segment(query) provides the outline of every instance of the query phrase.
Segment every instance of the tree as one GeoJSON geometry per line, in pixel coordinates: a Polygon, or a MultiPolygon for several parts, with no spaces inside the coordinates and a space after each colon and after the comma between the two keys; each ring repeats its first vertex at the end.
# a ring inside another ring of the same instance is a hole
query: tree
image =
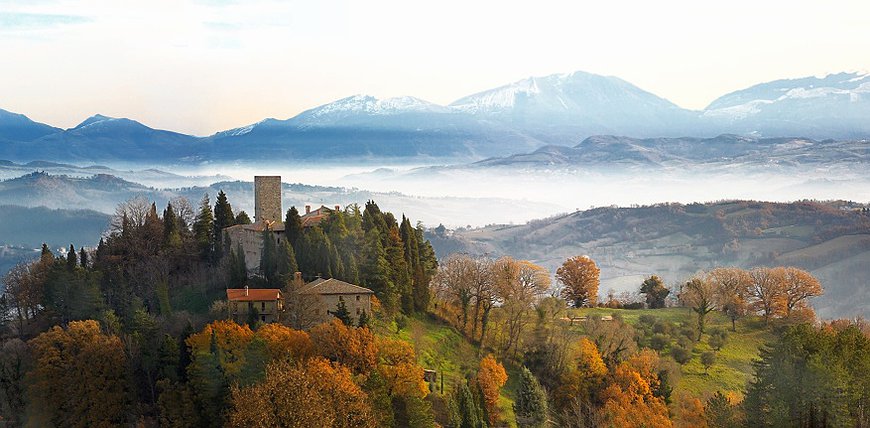
{"type": "Polygon", "coordinates": [[[353,320],[343,300],[340,300],[337,305],[336,310],[332,311],[332,315],[342,322],[345,326],[353,326],[353,320]]]}
{"type": "Polygon", "coordinates": [[[710,397],[705,404],[704,408],[705,418],[709,428],[737,428],[745,426],[744,416],[738,404],[727,395],[718,391],[710,397]]]}
{"type": "Polygon", "coordinates": [[[474,263],[474,259],[467,255],[452,254],[441,264],[431,282],[433,294],[445,302],[458,308],[459,312],[455,325],[462,331],[467,333],[470,304],[473,298],[472,284],[469,279],[474,263]]]}
{"type": "Polygon", "coordinates": [[[564,287],[561,292],[563,298],[569,301],[573,306],[578,308],[584,306],[594,306],[597,300],[599,284],[599,280],[600,270],[595,263],[590,257],[584,255],[572,257],[566,260],[561,267],[557,269],[556,278],[562,283],[564,287]]]}
{"type": "Polygon", "coordinates": [[[656,397],[653,393],[653,389],[644,376],[636,370],[627,362],[623,362],[616,367],[611,376],[611,382],[602,393],[603,411],[608,426],[672,427],[672,423],[668,417],[668,410],[662,397],[656,397]]]}
{"type": "Polygon", "coordinates": [[[300,215],[295,206],[291,206],[286,213],[284,222],[285,230],[285,235],[295,249],[298,240],[302,233],[303,229],[300,215]]]}
{"type": "Polygon", "coordinates": [[[495,277],[495,290],[504,315],[505,325],[502,333],[507,339],[502,347],[503,352],[507,353],[512,347],[515,354],[518,350],[520,341],[530,319],[529,314],[538,298],[550,287],[550,275],[544,268],[527,261],[517,261],[510,257],[503,257],[496,261],[492,269],[495,277]]]}
{"type": "Polygon", "coordinates": [[[584,328],[588,336],[595,344],[603,359],[609,366],[613,366],[634,352],[637,348],[637,344],[635,340],[635,331],[632,326],[624,322],[618,314],[613,314],[611,321],[605,321],[598,317],[592,316],[588,317],[584,324],[584,328]]]}
{"type": "Polygon", "coordinates": [[[736,320],[745,315],[748,307],[747,298],[747,289],[751,283],[752,279],[748,272],[738,268],[730,267],[724,268],[720,267],[712,270],[706,275],[706,281],[714,285],[716,289],[716,296],[717,306],[724,311],[727,316],[731,319],[732,327],[732,331],[736,331],[736,320]]]}
{"type": "Polygon", "coordinates": [[[495,426],[499,420],[499,414],[498,401],[501,389],[505,384],[508,377],[504,368],[492,355],[488,355],[481,360],[476,379],[482,395],[482,400],[489,419],[489,425],[495,426]]]}
{"type": "Polygon", "coordinates": [[[235,224],[245,225],[252,224],[252,221],[249,215],[244,211],[239,211],[239,212],[236,216],[235,220],[235,224]]]}
{"type": "Polygon", "coordinates": [[[215,243],[214,251],[216,260],[222,258],[223,254],[230,249],[224,248],[223,241],[223,230],[227,227],[231,226],[235,224],[235,216],[225,193],[219,189],[214,208],[213,234],[215,243]]]}
{"type": "Polygon", "coordinates": [[[126,368],[126,353],[119,337],[101,334],[99,322],[89,321],[71,321],[66,329],[56,326],[28,342],[33,356],[33,368],[29,375],[31,379],[27,395],[32,409],[30,423],[36,426],[65,426],[74,427],[126,425],[128,421],[129,391],[126,368]]]}
{"type": "Polygon", "coordinates": [[[373,334],[368,328],[359,328],[347,326],[337,319],[333,319],[329,322],[321,324],[313,328],[310,332],[311,339],[316,353],[330,360],[341,364],[350,369],[355,373],[369,373],[376,366],[378,357],[378,348],[373,334]]]}
{"type": "Polygon", "coordinates": [[[547,395],[536,378],[524,365],[520,372],[520,383],[517,391],[517,395],[513,407],[517,420],[517,426],[522,427],[537,428],[546,426],[548,411],[547,395]]]}
{"type": "Polygon", "coordinates": [[[783,301],[784,287],[784,276],[785,272],[783,268],[772,268],[760,267],[751,270],[749,273],[751,280],[748,289],[748,293],[756,300],[752,303],[756,310],[760,310],[762,313],[766,322],[768,322],[772,316],[781,311],[781,305],[783,301]]]}
{"type": "Polygon", "coordinates": [[[712,351],[706,351],[701,354],[700,360],[705,370],[705,374],[707,374],[710,367],[714,365],[716,361],[716,353],[712,351]]]}
{"type": "Polygon", "coordinates": [[[233,427],[261,426],[302,428],[315,426],[340,428],[371,427],[376,426],[375,418],[366,393],[354,381],[351,373],[347,368],[320,358],[313,358],[301,363],[281,361],[268,365],[263,382],[244,388],[233,387],[232,392],[228,426],[233,427]]]}
{"type": "Polygon", "coordinates": [[[456,386],[450,398],[450,426],[458,428],[485,428],[487,425],[483,413],[466,381],[460,381],[456,386]]]}
{"type": "Polygon", "coordinates": [[[288,240],[284,239],[277,246],[277,280],[276,286],[281,286],[286,285],[287,281],[299,270],[294,249],[290,244],[288,240]]]}
{"type": "Polygon", "coordinates": [[[263,244],[260,261],[260,273],[270,286],[274,286],[278,285],[277,277],[278,257],[276,244],[274,236],[269,228],[265,227],[261,233],[261,237],[263,244]]]}
{"type": "Polygon", "coordinates": [[[700,340],[705,328],[706,315],[716,309],[716,301],[715,297],[716,290],[715,285],[700,278],[696,277],[688,281],[685,285],[679,297],[683,304],[689,307],[697,314],[698,324],[698,340],[700,340]]]}
{"type": "Polygon", "coordinates": [[[208,194],[205,194],[201,201],[199,210],[197,214],[193,225],[194,237],[200,253],[201,260],[208,261],[212,260],[215,240],[214,231],[214,220],[211,206],[210,205],[208,194]]]}
{"type": "Polygon", "coordinates": [[[806,300],[823,294],[823,290],[819,281],[808,272],[798,268],[792,267],[788,267],[783,270],[782,276],[783,284],[784,305],[786,312],[786,317],[790,317],[794,309],[806,304],[806,300]]]}
{"type": "Polygon", "coordinates": [[[390,268],[386,259],[386,254],[377,231],[373,229],[365,233],[361,257],[362,261],[360,268],[360,277],[362,285],[374,291],[376,295],[384,304],[388,311],[392,311],[397,309],[399,297],[397,295],[394,284],[391,281],[389,275],[390,268]]]}
{"type": "Polygon", "coordinates": [[[720,328],[716,328],[711,331],[709,341],[709,345],[717,351],[721,350],[721,349],[727,343],[728,335],[726,331],[720,328]]]}
{"type": "Polygon", "coordinates": [[[25,398],[26,385],[25,380],[25,375],[30,359],[26,343],[16,337],[0,343],[0,418],[10,421],[12,426],[20,422],[23,417],[26,403],[25,398]]]}
{"type": "Polygon", "coordinates": [[[71,243],[68,251],[66,261],[67,271],[71,271],[75,270],[76,266],[78,265],[77,254],[74,247],[71,243]]]}
{"type": "Polygon", "coordinates": [[[663,281],[660,277],[653,275],[643,281],[640,290],[641,293],[646,295],[647,306],[652,309],[661,308],[665,307],[665,299],[670,294],[670,290],[665,286],[663,281]]]}

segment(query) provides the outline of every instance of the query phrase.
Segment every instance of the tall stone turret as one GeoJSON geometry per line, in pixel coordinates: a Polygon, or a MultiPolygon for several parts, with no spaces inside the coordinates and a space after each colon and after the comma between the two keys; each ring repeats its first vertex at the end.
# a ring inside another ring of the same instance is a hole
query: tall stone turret
{"type": "Polygon", "coordinates": [[[283,221],[282,211],[281,188],[281,176],[254,176],[255,192],[255,222],[279,222],[283,221]]]}

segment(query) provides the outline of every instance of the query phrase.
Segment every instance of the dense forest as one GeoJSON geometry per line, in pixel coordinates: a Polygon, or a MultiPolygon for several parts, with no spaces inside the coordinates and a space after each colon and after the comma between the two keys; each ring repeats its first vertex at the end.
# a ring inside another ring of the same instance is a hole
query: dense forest
{"type": "Polygon", "coordinates": [[[162,209],[141,197],[122,203],[96,249],[74,247],[56,255],[45,245],[38,259],[18,264],[3,279],[5,291],[0,298],[0,422],[13,426],[90,426],[487,427],[514,426],[614,427],[863,426],[870,424],[870,328],[862,320],[818,322],[809,302],[825,292],[812,274],[794,267],[716,268],[697,273],[671,288],[655,275],[646,277],[632,296],[599,295],[599,265],[588,256],[568,257],[554,273],[524,259],[453,254],[438,261],[421,225],[381,210],[373,201],[333,211],[318,225],[305,227],[296,208],[290,208],[285,215],[285,239],[279,243],[265,231],[259,272],[247,272],[243,251],[231,246],[222,229],[251,221],[245,212],[235,212],[222,191],[212,204],[207,194],[196,207],[179,197],[162,209]],[[354,323],[337,308],[334,320],[316,325],[306,315],[306,301],[297,292],[296,271],[306,280],[334,277],[375,291],[371,314],[354,323]],[[286,314],[281,323],[263,323],[254,318],[242,324],[227,320],[226,288],[282,288],[286,314]],[[735,378],[730,365],[739,358],[753,363],[735,378]],[[685,382],[690,376],[704,387],[685,382]]]}

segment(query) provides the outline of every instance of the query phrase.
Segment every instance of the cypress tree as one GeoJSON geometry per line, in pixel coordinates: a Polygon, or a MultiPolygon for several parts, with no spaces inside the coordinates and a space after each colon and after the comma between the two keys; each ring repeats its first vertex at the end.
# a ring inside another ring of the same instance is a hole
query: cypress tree
{"type": "Polygon", "coordinates": [[[280,284],[275,284],[282,288],[293,275],[298,270],[298,266],[293,248],[287,239],[284,239],[278,247],[277,264],[277,276],[279,279],[280,284]]]}
{"type": "Polygon", "coordinates": [[[344,325],[349,326],[353,326],[353,321],[348,310],[344,301],[340,300],[335,311],[332,312],[333,315],[341,321],[344,325]]]}
{"type": "Polygon", "coordinates": [[[365,234],[360,269],[360,278],[363,286],[374,291],[377,296],[388,310],[395,310],[398,305],[398,298],[395,288],[390,280],[389,275],[390,269],[386,258],[386,254],[381,244],[377,230],[371,229],[365,234]]]}
{"type": "Polygon", "coordinates": [[[73,271],[78,264],[77,255],[76,251],[72,243],[70,246],[67,255],[67,271],[73,271]]]}
{"type": "Polygon", "coordinates": [[[295,247],[300,236],[301,236],[303,228],[302,227],[301,218],[298,211],[295,206],[291,206],[286,213],[284,222],[285,230],[285,235],[290,242],[291,245],[295,247]]]}
{"type": "Polygon", "coordinates": [[[181,237],[179,224],[179,220],[170,201],[163,213],[163,231],[164,245],[171,247],[177,247],[181,245],[181,237]]]}
{"type": "Polygon", "coordinates": [[[83,268],[87,269],[89,264],[88,255],[87,251],[86,251],[85,247],[80,247],[79,260],[80,258],[80,264],[83,268]]]}
{"type": "Polygon", "coordinates": [[[261,253],[260,266],[260,273],[270,285],[274,284],[277,271],[277,255],[275,239],[271,231],[265,228],[262,233],[263,249],[261,253]]]}

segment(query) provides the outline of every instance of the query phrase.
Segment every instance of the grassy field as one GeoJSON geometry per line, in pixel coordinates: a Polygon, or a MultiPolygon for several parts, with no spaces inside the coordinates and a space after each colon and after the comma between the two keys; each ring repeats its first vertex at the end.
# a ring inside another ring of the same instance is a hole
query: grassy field
{"type": "MultiPolygon", "coordinates": [[[[772,334],[758,317],[750,317],[739,320],[736,325],[737,331],[732,333],[730,319],[719,312],[713,312],[707,315],[705,332],[720,328],[728,331],[728,341],[717,353],[716,361],[706,374],[700,360],[701,354],[712,349],[707,342],[710,337],[706,333],[693,349],[691,360],[681,367],[682,376],[674,392],[684,391],[696,396],[704,396],[718,391],[734,391],[741,394],[752,377],[752,360],[758,357],[760,347],[774,338],[772,334]]],[[[572,310],[572,315],[601,316],[617,314],[621,315],[627,324],[636,325],[643,314],[678,325],[695,326],[697,322],[696,314],[687,308],[646,309],[640,310],[618,310],[603,308],[572,310]]]]}
{"type": "MultiPolygon", "coordinates": [[[[409,319],[406,327],[396,333],[395,323],[387,327],[391,336],[407,341],[413,345],[417,354],[419,362],[424,368],[437,370],[439,374],[439,387],[442,373],[444,385],[444,394],[448,394],[456,383],[469,374],[475,373],[483,356],[479,352],[479,348],[470,342],[454,328],[430,316],[422,315],[409,319]]],[[[508,381],[502,391],[499,403],[503,420],[509,421],[509,426],[513,427],[514,415],[512,407],[519,377],[519,368],[512,365],[504,365],[508,375],[508,381]]]]}
{"type": "MultiPolygon", "coordinates": [[[[711,349],[707,342],[710,336],[706,335],[694,347],[691,360],[681,367],[682,375],[673,393],[686,392],[694,396],[705,397],[719,390],[742,393],[752,376],[751,362],[758,356],[759,349],[763,344],[772,339],[772,335],[758,318],[749,318],[737,321],[737,332],[730,332],[731,324],[729,319],[719,312],[708,314],[707,331],[716,328],[728,329],[729,333],[727,343],[717,354],[717,361],[706,374],[700,360],[700,354],[711,349]]],[[[454,328],[430,316],[419,316],[409,319],[405,327],[397,331],[395,323],[379,327],[380,333],[405,340],[414,346],[420,362],[425,368],[434,369],[444,376],[444,390],[447,394],[457,382],[467,375],[475,372],[482,356],[477,346],[471,343],[454,328]]],[[[618,310],[602,308],[571,310],[571,316],[602,316],[618,314],[629,324],[637,325],[641,316],[646,315],[678,325],[696,325],[695,314],[686,308],[673,308],[650,310],[618,310]]],[[[506,365],[509,377],[500,400],[502,418],[513,425],[513,398],[518,385],[519,367],[506,365]]],[[[582,335],[582,327],[576,323],[571,329],[582,335]]]]}

